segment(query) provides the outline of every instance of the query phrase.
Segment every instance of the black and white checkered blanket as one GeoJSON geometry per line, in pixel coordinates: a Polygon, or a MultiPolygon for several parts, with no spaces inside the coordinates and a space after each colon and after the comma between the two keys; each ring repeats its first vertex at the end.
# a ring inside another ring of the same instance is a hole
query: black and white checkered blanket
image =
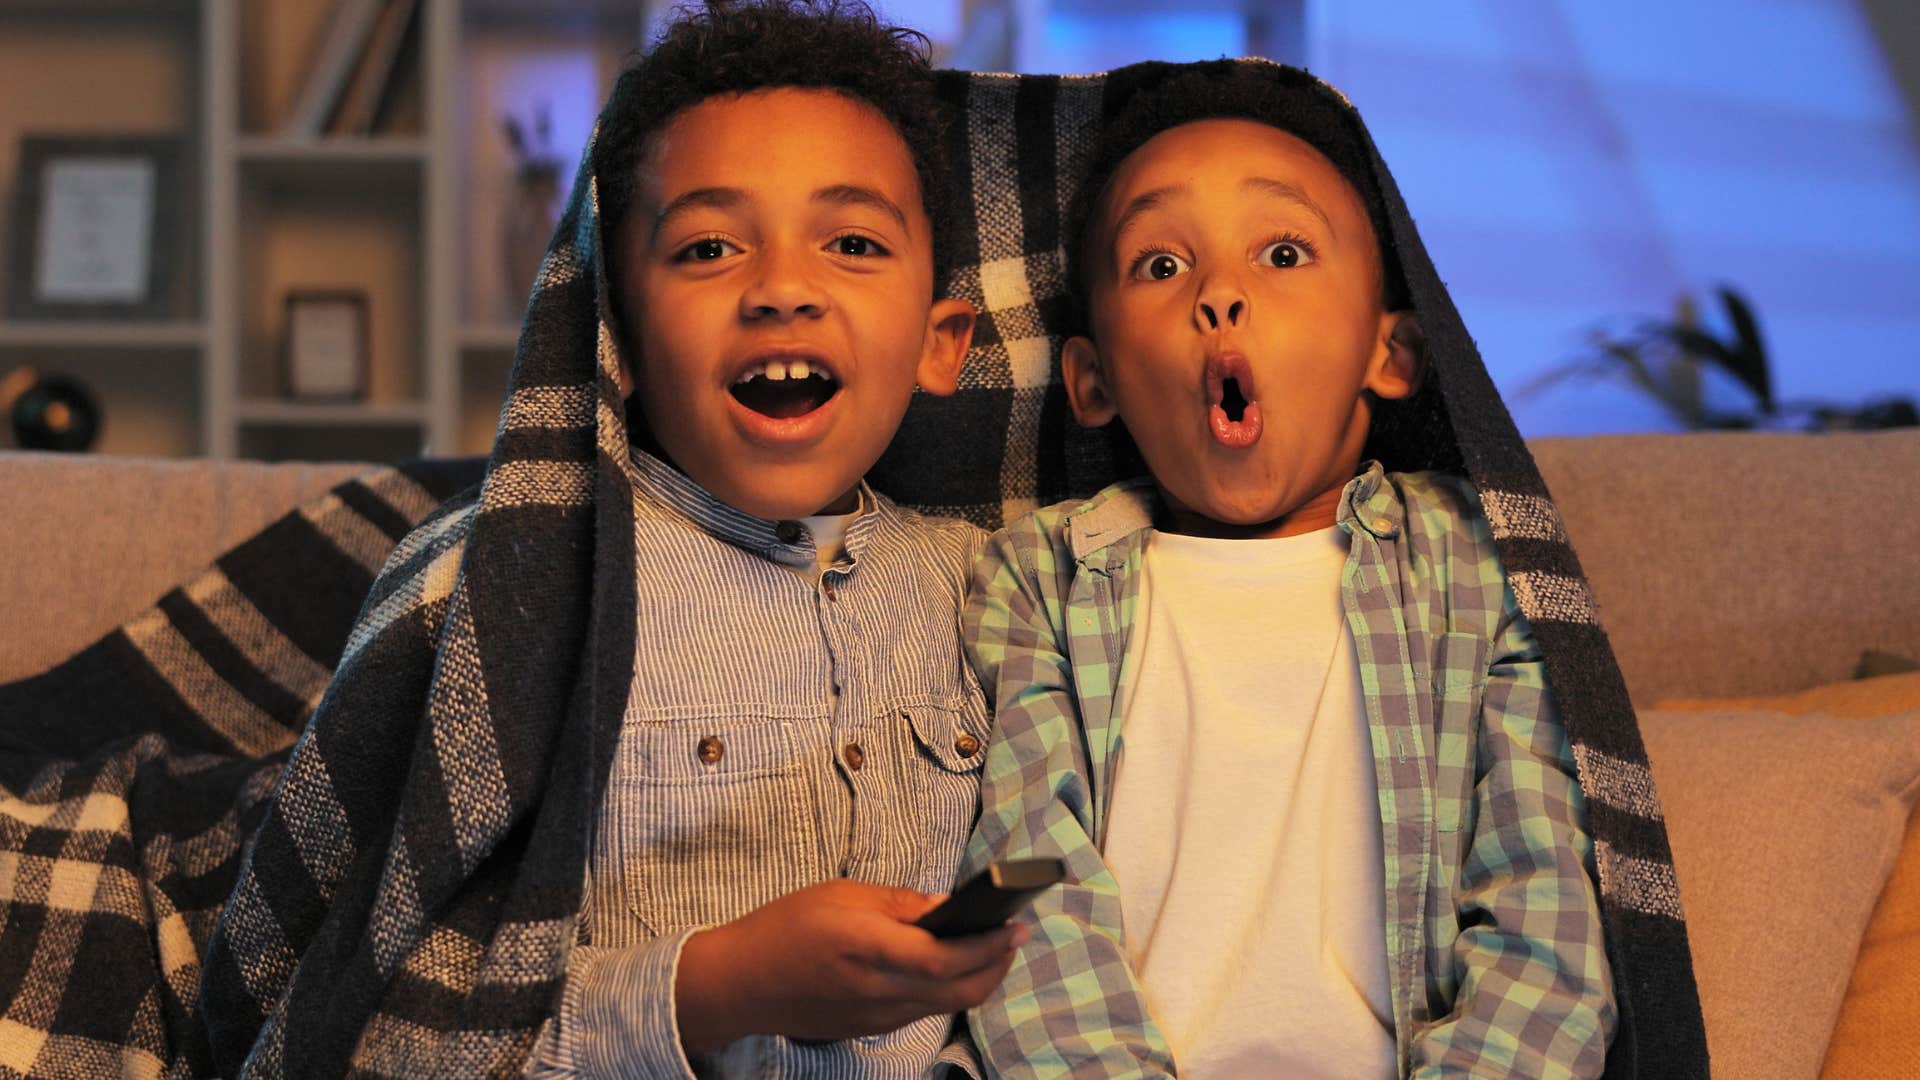
{"type": "MultiPolygon", "coordinates": [[[[47,675],[0,692],[0,1074],[485,1075],[517,1072],[554,1000],[574,937],[591,832],[636,662],[630,493],[620,465],[630,439],[618,397],[591,167],[582,169],[531,300],[485,481],[410,528],[451,480],[387,472],[341,488],[325,505],[288,518],[135,622],[47,675]],[[366,569],[403,533],[375,581],[366,569]]],[[[1089,163],[1099,119],[1165,66],[1148,65],[1100,78],[942,74],[954,168],[967,182],[952,290],[984,311],[958,396],[917,399],[873,481],[902,502],[988,524],[1111,480],[1116,457],[1103,436],[1074,428],[1057,377],[1057,347],[1070,328],[1060,233],[1066,205],[1089,163]]],[[[1517,594],[1543,645],[1590,804],[1621,1021],[1607,1076],[1705,1077],[1707,1060],[1669,848],[1633,712],[1560,518],[1356,113],[1331,88],[1316,88],[1355,125],[1390,208],[1388,229],[1427,332],[1437,389],[1422,395],[1419,454],[1462,466],[1479,487],[1517,594]]],[[[1307,76],[1250,61],[1277,81],[1307,76]]]]}

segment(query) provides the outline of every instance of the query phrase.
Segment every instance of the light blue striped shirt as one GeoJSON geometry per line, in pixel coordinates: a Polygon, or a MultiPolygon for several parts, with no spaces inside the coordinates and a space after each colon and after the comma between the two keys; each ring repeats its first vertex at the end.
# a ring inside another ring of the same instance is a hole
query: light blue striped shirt
{"type": "Polygon", "coordinates": [[[847,527],[844,553],[819,572],[812,538],[798,522],[771,522],[736,511],[654,456],[634,453],[638,658],[590,861],[586,906],[559,1011],[540,1041],[532,1074],[546,1076],[918,1078],[942,1062],[968,1058],[950,1017],[930,1017],[883,1036],[824,1044],[756,1035],[689,1062],[679,1043],[673,1003],[674,972],[683,942],[698,928],[724,923],[793,890],[837,876],[933,893],[951,889],[972,822],[990,717],[960,645],[958,617],[968,569],[985,535],[965,522],[923,517],[863,487],[863,511],[847,527]]]}

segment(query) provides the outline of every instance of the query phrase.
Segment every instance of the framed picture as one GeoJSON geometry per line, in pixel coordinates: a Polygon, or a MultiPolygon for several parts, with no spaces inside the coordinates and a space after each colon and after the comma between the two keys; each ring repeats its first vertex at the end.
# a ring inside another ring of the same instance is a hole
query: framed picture
{"type": "Polygon", "coordinates": [[[10,231],[8,315],[31,319],[161,318],[171,314],[179,244],[191,239],[186,229],[179,229],[182,143],[174,138],[138,136],[62,136],[28,135],[21,138],[18,177],[10,231]]]}
{"type": "Polygon", "coordinates": [[[285,296],[282,341],[286,391],[290,397],[312,399],[358,399],[366,396],[369,364],[369,305],[366,293],[355,290],[314,290],[292,290],[285,296]]]}

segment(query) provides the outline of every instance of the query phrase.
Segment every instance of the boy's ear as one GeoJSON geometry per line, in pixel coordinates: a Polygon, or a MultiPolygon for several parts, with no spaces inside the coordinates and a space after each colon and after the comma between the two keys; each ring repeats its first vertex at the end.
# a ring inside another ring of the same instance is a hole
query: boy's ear
{"type": "Polygon", "coordinates": [[[636,384],[633,374],[631,350],[623,344],[618,347],[618,361],[616,367],[616,382],[620,399],[625,400],[631,396],[635,388],[636,384]]]}
{"type": "Polygon", "coordinates": [[[1118,411],[1107,386],[1102,363],[1097,347],[1089,337],[1077,336],[1068,339],[1063,347],[1061,360],[1063,380],[1076,419],[1083,427],[1098,428],[1112,421],[1118,411]]]}
{"type": "Polygon", "coordinates": [[[1382,399],[1402,399],[1410,396],[1418,390],[1424,377],[1426,366],[1426,339],[1417,314],[1409,310],[1382,314],[1383,342],[1364,387],[1382,399]]]}
{"type": "Polygon", "coordinates": [[[960,372],[971,343],[977,312],[975,305],[965,299],[943,299],[935,301],[930,310],[927,330],[922,354],[916,369],[916,382],[921,389],[937,396],[947,396],[955,393],[960,372]]]}

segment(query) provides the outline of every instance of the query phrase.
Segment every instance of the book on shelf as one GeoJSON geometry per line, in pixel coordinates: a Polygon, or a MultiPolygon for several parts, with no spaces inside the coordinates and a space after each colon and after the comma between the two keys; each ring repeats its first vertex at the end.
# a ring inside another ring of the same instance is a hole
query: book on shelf
{"type": "Polygon", "coordinates": [[[385,0],[337,0],[299,91],[287,114],[283,130],[290,135],[317,136],[322,134],[340,102],[341,96],[385,4],[385,0]]]}
{"type": "Polygon", "coordinates": [[[348,85],[340,104],[327,128],[329,134],[364,136],[372,133],[390,102],[406,43],[416,22],[418,0],[387,0],[348,85]]]}

